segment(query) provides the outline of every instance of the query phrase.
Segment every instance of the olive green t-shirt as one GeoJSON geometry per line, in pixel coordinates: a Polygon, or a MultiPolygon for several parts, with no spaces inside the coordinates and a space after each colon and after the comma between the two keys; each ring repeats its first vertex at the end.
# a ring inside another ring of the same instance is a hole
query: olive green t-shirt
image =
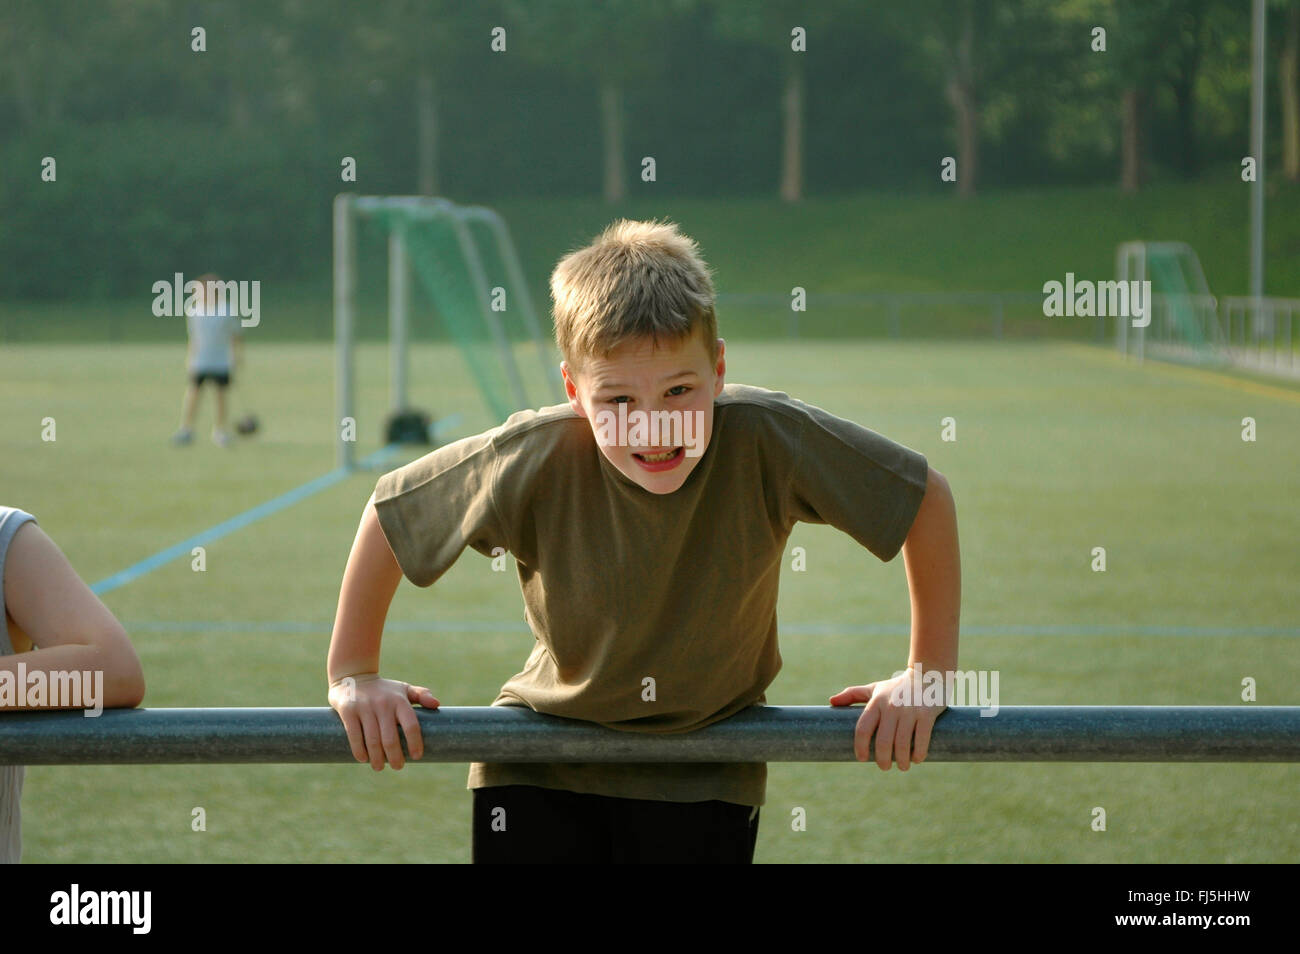
{"type": "MultiPolygon", "coordinates": [[[[379,479],[374,498],[379,521],[403,574],[418,587],[430,586],[469,547],[488,557],[500,546],[514,557],[534,644],[523,669],[504,684],[493,705],[516,705],[630,732],[682,732],[703,727],[765,700],[764,692],[780,670],[775,609],[784,546],[795,521],[829,524],[843,530],[883,561],[898,554],[926,491],[927,463],[923,456],[868,429],[776,391],[729,384],[717,398],[711,442],[682,486],[671,494],[653,495],[619,472],[600,452],[590,422],[565,405],[517,413],[493,430],[443,446],[379,479]]],[[[473,763],[468,788],[520,784],[621,797],[688,802],[715,799],[757,806],[765,801],[766,763],[473,763]]]]}

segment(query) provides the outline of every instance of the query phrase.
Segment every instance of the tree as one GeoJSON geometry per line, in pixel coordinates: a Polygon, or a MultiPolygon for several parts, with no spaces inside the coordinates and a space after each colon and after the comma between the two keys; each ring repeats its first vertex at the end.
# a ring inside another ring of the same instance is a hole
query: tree
{"type": "Polygon", "coordinates": [[[1281,136],[1283,149],[1282,167],[1285,178],[1292,183],[1300,182],[1300,0],[1290,0],[1278,9],[1282,42],[1277,74],[1282,122],[1281,136]]]}
{"type": "Polygon", "coordinates": [[[142,2],[134,7],[116,0],[110,4],[107,16],[102,4],[86,0],[72,0],[57,4],[42,0],[9,0],[0,7],[0,74],[5,80],[0,89],[8,87],[20,128],[56,124],[65,119],[76,97],[95,84],[93,80],[113,69],[117,42],[127,35],[130,26],[148,19],[139,15],[155,4],[142,2]]]}
{"type": "Polygon", "coordinates": [[[802,198],[804,190],[804,152],[803,133],[806,111],[807,83],[806,56],[817,56],[817,42],[832,30],[843,30],[861,16],[862,4],[853,0],[826,0],[814,6],[799,0],[714,0],[715,26],[721,34],[753,43],[766,49],[783,78],[779,109],[781,117],[780,172],[779,196],[785,201],[794,202],[802,198]]]}
{"type": "Polygon", "coordinates": [[[509,4],[510,19],[523,34],[523,54],[542,67],[562,69],[574,77],[594,83],[602,137],[603,196],[608,203],[620,202],[626,195],[624,132],[626,120],[625,95],[630,86],[652,83],[663,74],[663,53],[671,42],[671,26],[675,17],[692,9],[696,0],[672,0],[666,3],[647,3],[642,0],[549,0],[543,4],[515,0],[509,4]]]}
{"type": "Polygon", "coordinates": [[[360,9],[352,33],[358,45],[356,52],[369,77],[380,77],[380,86],[393,88],[398,96],[410,98],[410,120],[416,132],[416,189],[419,194],[434,195],[444,188],[440,173],[441,129],[439,103],[442,89],[468,70],[476,55],[489,49],[493,27],[502,25],[503,12],[498,4],[466,4],[450,0],[393,0],[360,9]]]}

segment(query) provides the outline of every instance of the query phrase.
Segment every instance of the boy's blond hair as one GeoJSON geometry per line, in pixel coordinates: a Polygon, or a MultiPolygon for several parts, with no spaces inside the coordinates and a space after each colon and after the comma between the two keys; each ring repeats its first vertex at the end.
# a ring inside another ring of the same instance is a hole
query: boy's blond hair
{"type": "Polygon", "coordinates": [[[557,347],[572,370],[580,370],[584,358],[607,355],[629,339],[649,337],[657,343],[662,339],[682,341],[700,329],[711,360],[717,360],[717,328],[711,272],[693,240],[680,232],[673,222],[616,220],[588,246],[570,253],[555,266],[550,282],[557,347]]]}

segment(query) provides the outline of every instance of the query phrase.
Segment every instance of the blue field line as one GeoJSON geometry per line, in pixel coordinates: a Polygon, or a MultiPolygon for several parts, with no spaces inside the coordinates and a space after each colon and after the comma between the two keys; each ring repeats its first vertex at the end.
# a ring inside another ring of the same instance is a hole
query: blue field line
{"type": "MultiPolygon", "coordinates": [[[[1300,638],[1300,627],[1258,626],[1215,626],[1070,624],[1006,624],[962,627],[962,636],[1121,636],[1174,637],[1271,637],[1300,638]]],[[[186,632],[310,633],[329,634],[332,629],[331,621],[257,620],[200,621],[138,620],[123,623],[127,631],[186,632]]],[[[385,632],[473,632],[530,633],[523,620],[419,620],[387,622],[385,632]]],[[[788,636],[908,636],[908,624],[857,625],[829,623],[779,624],[779,633],[788,636]]]]}
{"type": "MultiPolygon", "coordinates": [[[[127,568],[93,584],[90,588],[95,594],[100,596],[126,585],[179,557],[189,556],[194,547],[208,544],[266,517],[285,509],[313,495],[338,483],[354,473],[344,468],[338,468],[148,557],[127,568]]],[[[390,444],[364,457],[357,465],[360,470],[388,458],[403,445],[390,444]]]]}

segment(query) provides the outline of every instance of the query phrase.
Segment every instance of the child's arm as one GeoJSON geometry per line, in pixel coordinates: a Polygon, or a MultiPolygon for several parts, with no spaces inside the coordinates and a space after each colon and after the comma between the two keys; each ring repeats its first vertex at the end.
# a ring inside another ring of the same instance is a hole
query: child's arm
{"type": "Polygon", "coordinates": [[[400,727],[405,733],[411,757],[418,760],[423,754],[422,738],[412,703],[435,709],[439,704],[429,689],[379,677],[380,642],[388,608],[403,575],[380,526],[372,495],[365,510],[345,569],[328,658],[329,702],[343,721],[355,759],[370,762],[375,771],[381,771],[386,760],[396,769],[403,768],[404,758],[397,732],[400,727]]]}
{"type": "MultiPolygon", "coordinates": [[[[22,664],[29,678],[34,671],[46,672],[47,685],[56,685],[53,672],[103,672],[102,698],[97,702],[104,707],[135,707],[143,700],[145,685],[140,661],[122,625],[79,577],[57,545],[35,522],[28,522],[17,530],[7,550],[3,579],[5,612],[0,625],[8,625],[15,654],[0,657],[0,670],[17,675],[22,664]]],[[[39,707],[6,705],[0,711],[39,707]]],[[[39,708],[68,708],[50,705],[39,708]]],[[[93,701],[85,708],[97,708],[93,701]]]]}
{"type": "Polygon", "coordinates": [[[902,548],[909,584],[912,617],[909,671],[895,678],[846,689],[830,699],[832,705],[843,706],[863,701],[867,704],[855,730],[855,751],[860,762],[866,758],[873,731],[876,736],[876,763],[887,771],[896,753],[899,769],[906,771],[911,763],[925,761],[934,722],[946,706],[921,706],[922,699],[909,699],[917,705],[903,705],[902,685],[912,678],[912,667],[946,674],[957,666],[960,601],[960,563],[955,504],[946,479],[937,470],[929,469],[925,495],[902,548]]]}

